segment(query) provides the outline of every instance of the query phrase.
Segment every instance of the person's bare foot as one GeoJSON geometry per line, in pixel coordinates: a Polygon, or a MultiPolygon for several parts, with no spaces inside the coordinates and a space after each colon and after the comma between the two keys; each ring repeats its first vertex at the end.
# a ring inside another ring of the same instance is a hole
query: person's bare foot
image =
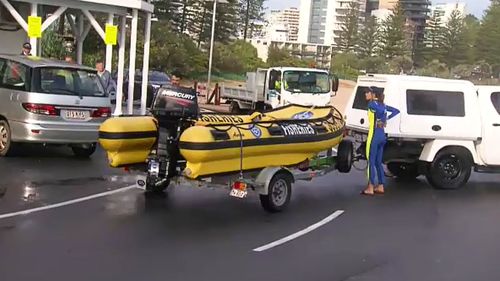
{"type": "Polygon", "coordinates": [[[374,193],[380,194],[384,194],[385,193],[384,186],[382,185],[378,185],[377,188],[374,189],[374,193]]]}
{"type": "Polygon", "coordinates": [[[374,195],[374,186],[370,184],[369,184],[367,188],[360,193],[363,195],[374,195]]]}

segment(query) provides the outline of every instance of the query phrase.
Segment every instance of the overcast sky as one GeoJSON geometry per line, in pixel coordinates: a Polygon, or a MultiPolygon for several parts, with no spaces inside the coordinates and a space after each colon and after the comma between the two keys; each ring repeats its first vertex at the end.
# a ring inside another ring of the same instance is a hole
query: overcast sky
{"type": "MultiPolygon", "coordinates": [[[[475,15],[479,18],[481,18],[485,9],[489,6],[490,0],[466,0],[460,2],[465,2],[467,7],[467,12],[475,15]]],[[[282,9],[290,7],[298,7],[301,0],[267,0],[267,6],[271,9],[282,9]]],[[[458,0],[431,0],[432,4],[445,3],[456,3],[458,0]]]]}

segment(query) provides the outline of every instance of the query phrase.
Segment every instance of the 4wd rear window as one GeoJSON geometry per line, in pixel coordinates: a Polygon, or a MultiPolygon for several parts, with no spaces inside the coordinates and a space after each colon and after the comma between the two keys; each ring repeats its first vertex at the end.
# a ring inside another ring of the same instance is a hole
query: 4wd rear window
{"type": "Polygon", "coordinates": [[[407,113],[410,115],[444,116],[447,117],[464,117],[465,115],[464,93],[460,92],[448,91],[417,90],[416,90],[407,90],[407,113]]]}
{"type": "Polygon", "coordinates": [[[493,92],[491,96],[491,100],[494,106],[498,113],[499,115],[500,113],[500,92],[493,92]]]}
{"type": "Polygon", "coordinates": [[[37,92],[52,94],[81,96],[102,97],[107,96],[103,87],[100,79],[95,72],[78,69],[45,67],[37,69],[39,77],[37,83],[37,92]]]}
{"type": "MultiPolygon", "coordinates": [[[[369,87],[362,86],[358,86],[356,92],[355,99],[353,104],[353,108],[355,109],[366,110],[368,109],[368,101],[366,100],[365,93],[367,92],[368,88],[369,87]]],[[[383,90],[384,92],[384,88],[380,88],[383,90]]]]}

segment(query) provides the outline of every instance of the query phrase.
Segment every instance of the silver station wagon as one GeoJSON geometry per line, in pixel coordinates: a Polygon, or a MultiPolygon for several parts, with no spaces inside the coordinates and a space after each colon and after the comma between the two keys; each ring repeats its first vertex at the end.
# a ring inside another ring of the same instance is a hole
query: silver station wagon
{"type": "Polygon", "coordinates": [[[44,58],[13,55],[0,55],[0,157],[12,155],[19,149],[19,143],[32,143],[69,145],[77,157],[88,157],[95,152],[99,127],[103,121],[111,115],[111,107],[110,100],[97,74],[96,70],[78,65],[44,58]]]}

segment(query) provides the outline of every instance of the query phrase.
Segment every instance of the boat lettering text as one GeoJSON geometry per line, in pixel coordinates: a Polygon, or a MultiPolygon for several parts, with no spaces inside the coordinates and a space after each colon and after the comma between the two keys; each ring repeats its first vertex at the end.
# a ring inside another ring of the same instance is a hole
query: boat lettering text
{"type": "Polygon", "coordinates": [[[243,118],[235,116],[229,115],[203,115],[201,118],[201,120],[205,122],[224,123],[244,123],[244,122],[243,118]]]}
{"type": "Polygon", "coordinates": [[[285,134],[285,136],[292,136],[309,135],[313,135],[315,134],[315,130],[313,129],[311,125],[301,124],[292,124],[288,125],[280,125],[283,130],[285,134]]]}
{"type": "Polygon", "coordinates": [[[171,91],[163,91],[162,94],[162,96],[167,96],[179,98],[189,100],[194,100],[195,96],[195,95],[190,94],[186,93],[183,93],[171,91]]]}

